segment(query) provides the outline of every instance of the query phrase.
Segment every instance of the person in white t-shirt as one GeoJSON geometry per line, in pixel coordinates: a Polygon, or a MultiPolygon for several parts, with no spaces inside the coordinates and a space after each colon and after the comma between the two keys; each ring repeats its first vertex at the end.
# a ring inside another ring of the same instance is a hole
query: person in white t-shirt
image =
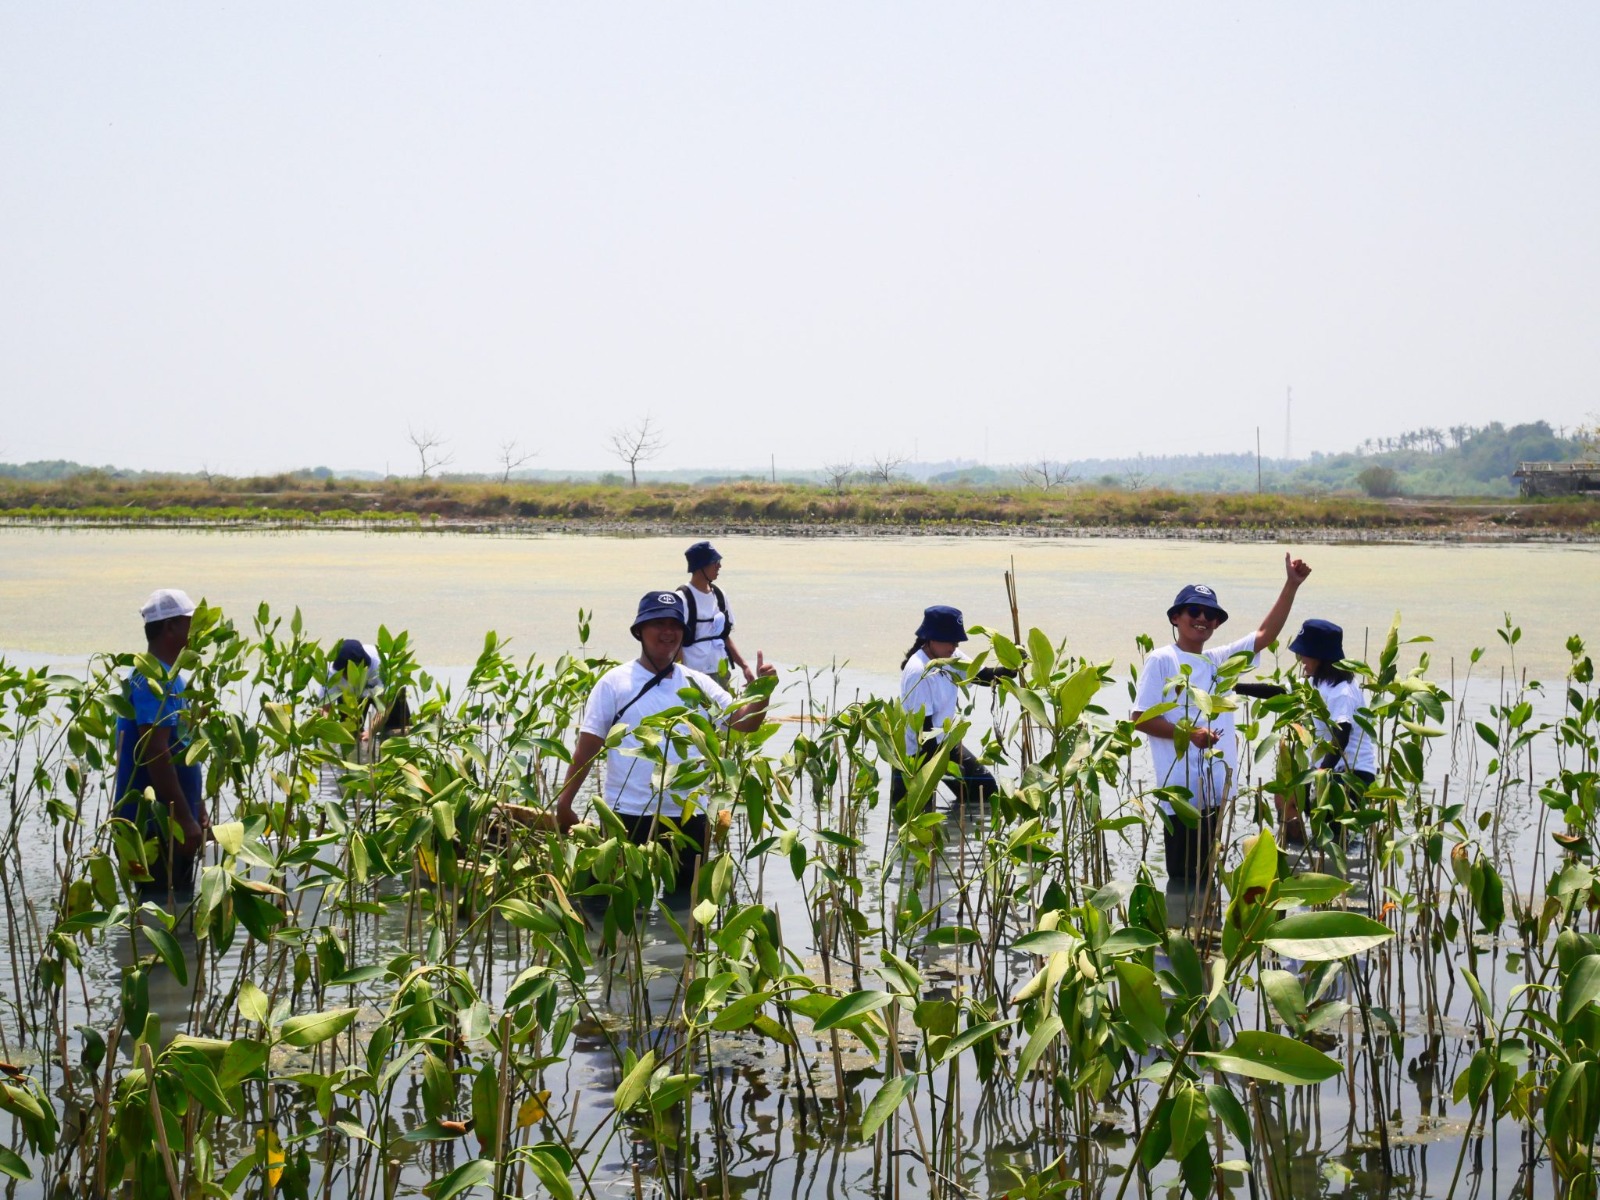
{"type": "MultiPolygon", "coordinates": [[[[1313,718],[1313,732],[1322,750],[1317,766],[1338,776],[1346,794],[1357,802],[1376,777],[1376,749],[1362,722],[1370,726],[1373,717],[1352,672],[1337,665],[1345,658],[1341,626],[1323,619],[1307,619],[1287,648],[1296,655],[1303,674],[1319,693],[1329,719],[1313,718]]],[[[1303,819],[1293,799],[1280,799],[1287,837],[1304,840],[1303,819]]]]}
{"type": "MultiPolygon", "coordinates": [[[[576,796],[613,727],[622,722],[630,732],[606,754],[602,792],[607,803],[628,827],[631,840],[641,845],[658,836],[662,816],[672,820],[697,849],[706,847],[708,826],[704,812],[683,820],[688,795],[663,785],[657,766],[644,758],[624,753],[641,745],[633,730],[646,718],[676,708],[699,708],[718,715],[734,729],[747,733],[760,728],[768,702],[763,694],[729,711],[734,699],[712,678],[678,661],[686,622],[683,599],[676,591],[648,592],[641,600],[630,632],[640,644],[639,657],[608,670],[596,683],[586,702],[566,779],[557,801],[556,820],[563,834],[577,824],[576,796]]],[[[756,675],[763,678],[777,674],[758,652],[756,675]]],[[[678,872],[679,891],[693,878],[693,861],[678,872]]],[[[683,761],[673,753],[670,761],[683,761]]]]}
{"type": "MultiPolygon", "coordinates": [[[[957,660],[959,643],[968,640],[961,611],[950,606],[938,605],[925,608],[923,619],[915,633],[915,642],[902,662],[901,702],[908,719],[904,743],[908,754],[922,759],[942,745],[958,708],[960,686],[956,669],[949,665],[930,665],[942,660],[957,660]]],[[[978,802],[988,799],[998,788],[992,773],[964,745],[956,744],[949,757],[960,773],[946,775],[943,781],[959,801],[978,802]]],[[[972,680],[989,686],[999,676],[1015,676],[1015,672],[1002,668],[982,668],[972,680]]],[[[898,770],[891,774],[890,802],[895,804],[905,795],[904,778],[898,770]]]]}
{"type": "Polygon", "coordinates": [[[1256,631],[1223,646],[1207,649],[1207,643],[1229,616],[1207,584],[1189,584],[1180,591],[1167,614],[1176,639],[1172,645],[1157,648],[1146,658],[1136,689],[1132,719],[1149,743],[1157,787],[1184,787],[1201,815],[1198,829],[1191,829],[1175,816],[1170,802],[1162,801],[1165,823],[1165,855],[1169,876],[1176,879],[1201,879],[1215,852],[1221,814],[1237,770],[1238,754],[1232,710],[1206,714],[1193,692],[1216,693],[1224,664],[1235,655],[1248,655],[1252,666],[1259,651],[1275,640],[1285,624],[1297,592],[1312,570],[1301,560],[1285,554],[1286,580],[1276,601],[1256,631]],[[1147,718],[1142,714],[1164,703],[1177,707],[1147,718]]]}
{"type": "Polygon", "coordinates": [[[692,544],[684,553],[691,576],[690,582],[677,590],[684,598],[688,612],[686,629],[681,658],[685,665],[718,679],[725,687],[729,681],[729,665],[741,669],[747,685],[757,677],[732,641],[733,619],[724,593],[716,582],[720,574],[722,556],[708,540],[692,544]]]}

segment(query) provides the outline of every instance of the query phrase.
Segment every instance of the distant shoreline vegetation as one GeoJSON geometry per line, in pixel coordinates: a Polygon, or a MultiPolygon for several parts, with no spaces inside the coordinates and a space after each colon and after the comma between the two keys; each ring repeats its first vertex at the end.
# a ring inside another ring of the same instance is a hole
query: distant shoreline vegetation
{"type": "Polygon", "coordinates": [[[441,474],[416,478],[338,472],[324,467],[253,477],[128,471],[60,461],[0,466],[0,523],[225,528],[346,527],[474,532],[566,531],[622,533],[752,531],[793,534],[923,532],[1184,537],[1299,536],[1473,540],[1600,539],[1600,497],[1516,498],[1511,474],[1522,460],[1575,460],[1600,452],[1593,430],[1553,431],[1545,421],[1522,425],[1428,429],[1363,443],[1360,452],[1284,462],[1229,455],[1056,462],[1047,458],[1006,467],[913,463],[889,456],[783,477],[642,471],[637,486],[619,472],[579,477],[505,469],[498,477],[441,474]]]}
{"type": "Polygon", "coordinates": [[[122,527],[430,529],[461,532],[551,531],[637,533],[739,530],[776,533],[1033,533],[1057,536],[1121,534],[1168,537],[1308,535],[1510,540],[1552,537],[1600,540],[1600,499],[1579,497],[1550,500],[1381,500],[1355,496],[1213,493],[1075,486],[1040,489],[971,487],[903,482],[838,489],[812,484],[731,483],[713,484],[481,483],[427,480],[392,480],[369,483],[329,479],[317,485],[291,476],[209,481],[171,477],[121,479],[95,473],[42,483],[0,478],[0,523],[122,527]]]}

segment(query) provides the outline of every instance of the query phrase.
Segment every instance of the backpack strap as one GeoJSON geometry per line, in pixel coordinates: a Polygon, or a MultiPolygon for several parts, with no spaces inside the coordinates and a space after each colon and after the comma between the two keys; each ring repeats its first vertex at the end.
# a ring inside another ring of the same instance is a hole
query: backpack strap
{"type": "Polygon", "coordinates": [[[686,608],[686,623],[682,646],[686,647],[693,644],[697,641],[697,630],[698,624],[697,607],[694,595],[694,590],[691,585],[681,585],[677,590],[684,600],[686,608]]]}
{"type": "Polygon", "coordinates": [[[678,664],[674,662],[667,667],[659,671],[647,682],[614,714],[611,724],[614,726],[631,707],[672,673],[678,664]]]}
{"type": "Polygon", "coordinates": [[[711,587],[717,601],[718,607],[725,621],[724,629],[719,636],[724,640],[732,633],[734,625],[730,615],[725,596],[718,585],[712,582],[711,587]]]}

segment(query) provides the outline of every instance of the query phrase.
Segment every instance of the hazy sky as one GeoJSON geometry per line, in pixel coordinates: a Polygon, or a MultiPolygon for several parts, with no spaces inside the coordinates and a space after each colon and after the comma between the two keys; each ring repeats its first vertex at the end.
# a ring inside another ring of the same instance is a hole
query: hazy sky
{"type": "Polygon", "coordinates": [[[307,465],[413,470],[407,426],[447,435],[457,470],[491,470],[502,439],[540,450],[536,468],[607,467],[606,431],[652,413],[671,443],[656,466],[797,468],[888,453],[983,460],[1222,451],[1283,448],[1285,386],[1294,387],[1293,450],[1342,450],[1371,434],[1501,419],[1575,424],[1600,405],[1600,4],[1583,3],[671,4],[90,4],[3,0],[0,20],[0,461],[50,458],[239,473],[307,465]]]}

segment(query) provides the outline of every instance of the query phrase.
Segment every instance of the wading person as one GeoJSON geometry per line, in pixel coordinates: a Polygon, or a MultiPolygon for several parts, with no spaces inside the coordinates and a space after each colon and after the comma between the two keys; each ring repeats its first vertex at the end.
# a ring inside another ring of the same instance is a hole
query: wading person
{"type": "MultiPolygon", "coordinates": [[[[663,816],[677,824],[694,848],[687,858],[679,853],[675,893],[684,893],[693,879],[695,860],[707,845],[708,823],[704,811],[684,820],[687,795],[662,784],[659,765],[629,752],[640,747],[636,727],[648,717],[685,704],[705,710],[740,732],[751,732],[760,727],[768,703],[762,695],[734,708],[732,697],[713,678],[678,661],[686,623],[683,597],[675,591],[650,592],[641,599],[630,631],[641,647],[639,656],[606,672],[596,683],[586,702],[566,779],[557,800],[556,821],[564,833],[579,821],[574,806],[578,792],[613,727],[622,722],[629,732],[606,754],[602,792],[606,802],[627,826],[631,840],[640,845],[668,832],[660,826],[663,816]],[[694,699],[687,702],[679,693],[694,692],[694,699]]],[[[769,677],[777,673],[758,653],[756,676],[769,677]]],[[[669,753],[669,762],[684,761],[675,749],[669,753]]]]}
{"type": "Polygon", "coordinates": [[[1237,654],[1249,654],[1252,659],[1281,633],[1299,588],[1311,572],[1308,565],[1285,554],[1285,585],[1257,630],[1223,646],[1207,649],[1208,642],[1229,617],[1212,588],[1192,583],[1181,590],[1167,613],[1175,643],[1155,649],[1146,659],[1137,686],[1132,720],[1148,738],[1157,788],[1176,787],[1186,788],[1201,819],[1193,830],[1177,817],[1169,801],[1160,802],[1165,815],[1165,860],[1170,879],[1196,881],[1205,879],[1215,857],[1223,810],[1239,763],[1232,710],[1207,715],[1192,697],[1193,691],[1215,694],[1224,663],[1237,654]],[[1145,718],[1145,711],[1170,702],[1176,708],[1145,718]]]}
{"type": "MultiPolygon", "coordinates": [[[[928,606],[915,633],[915,642],[902,660],[901,702],[908,719],[905,746],[908,755],[922,761],[942,745],[957,711],[963,672],[952,662],[937,661],[958,659],[958,645],[968,639],[961,611],[948,605],[928,606]]],[[[957,803],[986,801],[998,787],[993,776],[971,751],[959,743],[950,751],[949,760],[957,772],[945,775],[943,782],[954,794],[957,803]]],[[[972,681],[990,685],[997,678],[1016,674],[1005,668],[981,668],[972,681]]],[[[891,774],[890,801],[895,804],[906,794],[905,780],[898,770],[891,774]]]]}
{"type": "Polygon", "coordinates": [[[403,687],[385,707],[381,662],[378,647],[349,637],[341,641],[329,665],[329,677],[320,701],[328,707],[351,693],[358,680],[362,715],[360,737],[364,743],[373,736],[382,737],[406,732],[410,723],[409,701],[403,687]]]}
{"type": "Polygon", "coordinates": [[[686,666],[717,679],[725,688],[728,684],[732,667],[740,668],[748,685],[756,676],[732,641],[733,621],[724,592],[716,582],[721,570],[722,556],[708,540],[690,545],[685,554],[691,581],[678,589],[687,607],[686,627],[680,659],[686,666]]]}
{"type": "MultiPolygon", "coordinates": [[[[1316,690],[1327,713],[1327,721],[1318,715],[1313,718],[1313,733],[1323,751],[1316,766],[1336,776],[1353,808],[1358,806],[1366,789],[1376,778],[1376,748],[1362,724],[1370,725],[1373,718],[1352,672],[1340,668],[1338,664],[1345,659],[1341,626],[1322,619],[1307,619],[1287,648],[1296,655],[1302,674],[1316,690]]],[[[1288,839],[1305,840],[1303,817],[1293,800],[1278,799],[1288,839]]]]}
{"type": "MultiPolygon", "coordinates": [[[[117,815],[138,824],[146,789],[153,790],[155,802],[167,815],[168,835],[163,837],[155,878],[144,889],[153,894],[192,892],[194,869],[211,826],[203,795],[203,774],[199,765],[185,762],[189,742],[184,678],[174,668],[188,643],[195,604],[182,590],[162,589],[152,593],[141,608],[148,654],[162,664],[161,678],[151,679],[137,668],[127,677],[125,694],[134,716],[119,716],[116,729],[117,785],[117,815]]],[[[153,836],[159,828],[146,808],[145,836],[153,836]]]]}

